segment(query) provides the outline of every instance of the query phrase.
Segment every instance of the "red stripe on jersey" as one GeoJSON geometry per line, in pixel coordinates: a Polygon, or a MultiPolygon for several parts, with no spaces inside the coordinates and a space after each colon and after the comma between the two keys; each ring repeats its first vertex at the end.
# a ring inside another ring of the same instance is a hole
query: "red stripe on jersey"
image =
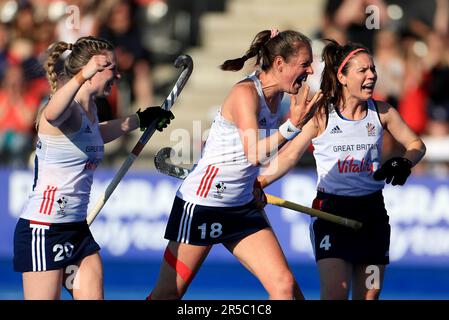
{"type": "Polygon", "coordinates": [[[45,191],[43,196],[43,200],[40,207],[39,213],[47,214],[50,215],[54,203],[55,195],[57,188],[52,186],[47,186],[47,190],[45,191]]]}
{"type": "Polygon", "coordinates": [[[50,215],[52,207],[53,207],[54,199],[54,197],[56,189],[55,187],[51,187],[49,191],[48,196],[47,202],[43,213],[49,215],[50,215]]]}
{"type": "Polygon", "coordinates": [[[57,188],[55,187],[51,194],[51,197],[49,209],[48,208],[47,214],[50,215],[54,204],[55,196],[57,188]]]}
{"type": "Polygon", "coordinates": [[[206,168],[206,173],[204,174],[202,178],[199,186],[197,190],[196,195],[200,195],[198,194],[200,193],[202,188],[203,188],[203,184],[206,178],[210,172],[211,165],[208,165],[207,170],[206,168]]]}
{"type": "Polygon", "coordinates": [[[41,205],[39,211],[39,213],[43,213],[43,209],[45,204],[46,204],[47,200],[47,193],[50,187],[51,186],[47,186],[47,190],[45,192],[44,190],[43,199],[41,203],[41,205]]]}
{"type": "Polygon", "coordinates": [[[31,220],[29,220],[30,224],[31,226],[31,224],[35,224],[49,226],[52,224],[50,223],[37,221],[31,220]]]}
{"type": "Polygon", "coordinates": [[[215,172],[216,167],[215,167],[211,165],[210,167],[211,167],[210,173],[208,174],[206,179],[203,185],[203,187],[201,191],[199,196],[203,198],[207,189],[208,184],[209,186],[210,179],[213,175],[215,172]]]}
{"type": "Polygon", "coordinates": [[[207,187],[206,191],[204,195],[205,199],[207,196],[209,191],[210,191],[212,183],[216,176],[219,170],[218,168],[214,167],[215,170],[209,181],[209,183],[207,187]]]}

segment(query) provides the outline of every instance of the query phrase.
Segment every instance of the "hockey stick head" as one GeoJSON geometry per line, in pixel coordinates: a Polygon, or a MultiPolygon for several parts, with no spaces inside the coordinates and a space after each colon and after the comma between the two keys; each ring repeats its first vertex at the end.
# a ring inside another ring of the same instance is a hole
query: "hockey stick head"
{"type": "Polygon", "coordinates": [[[188,55],[182,55],[178,56],[174,63],[174,66],[179,69],[180,68],[193,70],[193,62],[192,58],[188,55]]]}
{"type": "MultiPolygon", "coordinates": [[[[183,69],[171,91],[161,105],[161,108],[165,110],[170,110],[173,106],[179,95],[185,86],[189,78],[193,71],[193,61],[191,57],[187,55],[181,55],[177,57],[174,63],[174,67],[183,69]]],[[[145,131],[142,135],[139,141],[140,145],[132,152],[136,155],[138,155],[143,147],[145,145],[156,129],[156,122],[153,122],[145,131]]]]}
{"type": "Polygon", "coordinates": [[[154,163],[157,170],[162,173],[177,178],[181,179],[185,179],[190,172],[190,170],[185,168],[180,167],[167,162],[167,158],[168,159],[175,156],[175,150],[169,147],[165,147],[158,151],[154,159],[154,163]]]}
{"type": "Polygon", "coordinates": [[[183,70],[181,73],[172,90],[163,103],[160,107],[166,110],[170,110],[178,96],[180,92],[181,92],[190,76],[193,71],[193,61],[191,57],[187,55],[181,55],[177,57],[173,65],[177,68],[182,68],[183,70]]]}

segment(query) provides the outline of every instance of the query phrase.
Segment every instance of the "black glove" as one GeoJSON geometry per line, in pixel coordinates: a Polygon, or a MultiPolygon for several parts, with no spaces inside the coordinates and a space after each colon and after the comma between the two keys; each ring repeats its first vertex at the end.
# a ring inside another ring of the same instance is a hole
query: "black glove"
{"type": "Polygon", "coordinates": [[[400,157],[395,157],[388,160],[374,173],[373,178],[378,181],[385,180],[388,185],[391,181],[392,185],[403,185],[406,181],[411,172],[412,162],[406,158],[400,157]]]}
{"type": "Polygon", "coordinates": [[[142,111],[139,110],[135,113],[138,115],[140,128],[143,132],[153,121],[156,121],[156,130],[161,131],[167,127],[170,122],[174,117],[173,112],[165,110],[159,107],[149,107],[142,111]]]}

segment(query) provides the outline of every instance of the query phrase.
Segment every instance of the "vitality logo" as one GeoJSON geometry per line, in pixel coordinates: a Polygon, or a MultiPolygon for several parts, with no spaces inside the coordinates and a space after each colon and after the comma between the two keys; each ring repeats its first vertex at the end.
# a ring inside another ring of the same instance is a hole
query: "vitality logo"
{"type": "Polygon", "coordinates": [[[368,160],[364,159],[360,161],[349,155],[343,160],[343,161],[339,159],[338,162],[338,169],[339,173],[343,174],[348,173],[354,173],[367,172],[371,175],[374,171],[374,167],[373,163],[368,160]]]}

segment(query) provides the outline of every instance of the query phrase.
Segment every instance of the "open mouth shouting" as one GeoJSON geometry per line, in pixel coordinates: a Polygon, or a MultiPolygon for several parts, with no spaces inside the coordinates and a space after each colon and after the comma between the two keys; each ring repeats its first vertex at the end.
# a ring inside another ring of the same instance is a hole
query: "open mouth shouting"
{"type": "Polygon", "coordinates": [[[299,85],[299,89],[300,88],[302,87],[302,83],[306,81],[308,76],[307,72],[306,74],[304,74],[298,77],[295,81],[295,85],[299,85]]]}
{"type": "Polygon", "coordinates": [[[362,85],[362,91],[366,92],[367,93],[372,94],[374,90],[375,84],[375,82],[371,81],[372,82],[368,82],[362,85]]]}

